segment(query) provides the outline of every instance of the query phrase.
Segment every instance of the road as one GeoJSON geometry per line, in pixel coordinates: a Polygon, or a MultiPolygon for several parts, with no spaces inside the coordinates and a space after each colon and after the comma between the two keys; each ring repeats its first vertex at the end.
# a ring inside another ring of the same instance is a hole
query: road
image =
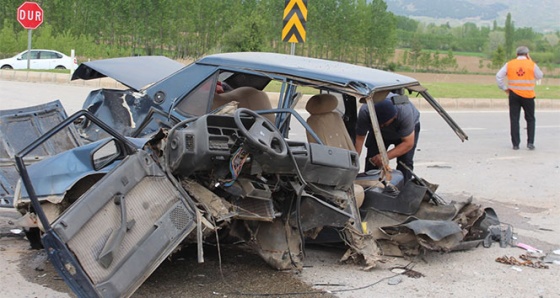
{"type": "MultiPolygon", "coordinates": [[[[415,159],[415,173],[433,183],[439,184],[438,194],[448,200],[463,200],[472,196],[475,202],[485,207],[494,208],[502,221],[513,226],[519,242],[529,244],[547,252],[560,249],[560,155],[560,110],[537,110],[536,150],[528,151],[523,143],[519,151],[512,150],[509,138],[509,123],[507,111],[501,110],[457,110],[448,112],[470,137],[464,144],[435,112],[421,110],[422,129],[415,159]]],[[[441,297],[452,296],[463,297],[513,297],[560,297],[560,284],[556,281],[560,275],[560,265],[551,265],[550,269],[516,268],[495,262],[496,258],[505,255],[517,257],[525,251],[515,247],[501,248],[496,244],[489,248],[477,248],[469,251],[446,254],[428,254],[417,260],[392,259],[371,272],[361,272],[358,266],[337,264],[343,252],[336,249],[308,248],[305,270],[296,277],[316,289],[322,289],[333,293],[338,297],[441,297]],[[386,279],[395,275],[389,269],[394,266],[405,265],[410,262],[415,265],[414,269],[422,273],[425,277],[417,278],[403,277],[398,285],[389,285],[386,279]]],[[[0,109],[16,108],[41,103],[59,98],[69,114],[79,110],[83,101],[93,87],[0,81],[0,109]]],[[[18,281],[18,288],[16,292],[19,297],[59,297],[65,294],[51,290],[54,286],[27,277],[25,281],[18,281]]],[[[139,297],[154,297],[158,296],[156,277],[152,277],[135,295],[139,297]]],[[[9,247],[0,250],[0,254],[13,262],[1,275],[14,268],[14,263],[26,261],[8,253],[12,252],[9,247]]],[[[0,277],[0,287],[5,289],[13,288],[13,281],[17,274],[0,277]]],[[[58,287],[57,291],[68,292],[68,288],[58,287]]],[[[179,286],[186,280],[178,280],[175,285],[179,286]]],[[[170,297],[181,296],[178,291],[170,297]]],[[[167,266],[166,270],[176,270],[171,266],[167,266]]],[[[523,129],[522,139],[527,137],[523,129]]],[[[520,127],[525,127],[523,119],[520,127]]]]}

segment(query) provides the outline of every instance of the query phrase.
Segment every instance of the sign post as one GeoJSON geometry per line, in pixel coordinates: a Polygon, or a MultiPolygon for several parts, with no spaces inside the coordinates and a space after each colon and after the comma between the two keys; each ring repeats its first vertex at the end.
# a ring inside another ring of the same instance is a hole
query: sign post
{"type": "Polygon", "coordinates": [[[285,42],[291,42],[291,55],[295,55],[295,43],[305,42],[306,36],[307,7],[307,0],[285,0],[285,6],[283,15],[283,19],[282,40],[285,42]]]}
{"type": "Polygon", "coordinates": [[[25,2],[17,8],[17,19],[20,24],[26,29],[28,29],[28,39],[27,62],[27,69],[30,70],[30,54],[31,50],[32,30],[37,28],[43,21],[43,11],[41,7],[37,3],[33,2],[25,2]]]}

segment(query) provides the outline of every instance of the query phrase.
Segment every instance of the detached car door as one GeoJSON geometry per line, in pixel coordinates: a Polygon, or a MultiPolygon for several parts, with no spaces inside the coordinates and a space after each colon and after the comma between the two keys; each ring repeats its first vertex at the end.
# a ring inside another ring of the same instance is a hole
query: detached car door
{"type": "Polygon", "coordinates": [[[78,297],[129,297],[157,267],[196,226],[196,207],[186,193],[175,185],[146,150],[129,150],[128,141],[85,111],[80,111],[70,117],[17,155],[16,161],[33,206],[45,228],[42,241],[52,263],[58,272],[78,297]],[[84,115],[114,137],[90,152],[90,159],[94,169],[100,169],[111,163],[119,162],[116,166],[82,195],[56,219],[51,223],[47,220],[44,212],[36,197],[32,179],[21,158],[66,125],[70,125],[78,117],[84,115]]]}
{"type": "Polygon", "coordinates": [[[125,297],[132,294],[157,267],[196,226],[195,214],[178,190],[146,152],[141,151],[126,158],[123,162],[88,191],[52,224],[52,229],[43,239],[45,247],[50,253],[53,262],[65,280],[79,296],[110,297],[125,297]]]}

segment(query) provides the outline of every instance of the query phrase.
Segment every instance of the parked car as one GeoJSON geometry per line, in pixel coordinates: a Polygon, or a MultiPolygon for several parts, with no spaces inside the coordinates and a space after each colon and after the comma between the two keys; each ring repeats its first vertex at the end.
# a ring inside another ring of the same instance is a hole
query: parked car
{"type": "Polygon", "coordinates": [[[30,59],[29,68],[32,69],[75,69],[78,67],[77,60],[70,57],[60,52],[52,50],[36,49],[32,49],[34,50],[22,52],[10,58],[0,60],[0,69],[27,69],[28,54],[30,59]]]}
{"type": "Polygon", "coordinates": [[[22,142],[14,130],[4,129],[12,124],[23,126],[22,116],[39,116],[48,109],[43,106],[32,111],[4,113],[2,131],[5,144],[18,144],[19,148],[11,148],[4,155],[12,154],[20,179],[13,193],[13,205],[22,212],[26,229],[42,229],[41,241],[59,274],[79,297],[116,297],[131,295],[165,258],[181,247],[197,244],[199,261],[203,261],[204,243],[244,243],[273,267],[282,270],[303,268],[305,242],[339,242],[348,248],[342,260],[359,262],[369,270],[386,256],[416,255],[423,250],[448,251],[476,247],[488,233],[487,227],[498,222],[494,213],[470,202],[447,203],[435,194],[437,187],[422,179],[404,184],[398,170],[380,171],[358,178],[359,157],[348,141],[352,138],[359,101],[363,99],[371,109],[391,91],[403,91],[400,104],[407,104],[407,93],[422,96],[437,110],[463,141],[467,136],[419,82],[410,77],[345,63],[270,53],[227,53],[208,56],[185,67],[163,57],[130,57],[88,62],[81,65],[74,74],[75,79],[89,79],[110,76],[129,87],[125,90],[105,89],[92,91],[80,111],[66,118],[39,137],[22,142]],[[306,112],[296,109],[303,87],[315,89],[316,94],[307,101],[306,112]],[[273,107],[269,95],[261,90],[272,83],[281,86],[277,105],[273,107]],[[61,148],[63,144],[71,148],[49,157],[47,148],[61,148]],[[12,137],[21,142],[9,142],[12,137]]]}

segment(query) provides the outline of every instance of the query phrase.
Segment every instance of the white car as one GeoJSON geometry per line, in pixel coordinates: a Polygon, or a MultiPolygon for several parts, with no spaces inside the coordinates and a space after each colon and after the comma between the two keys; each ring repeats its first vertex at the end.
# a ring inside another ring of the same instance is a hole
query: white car
{"type": "MultiPolygon", "coordinates": [[[[29,69],[76,69],[78,65],[76,60],[57,51],[51,50],[35,49],[30,51],[30,62],[29,69]]],[[[27,69],[28,51],[24,51],[10,58],[0,60],[0,69],[27,69]]]]}

